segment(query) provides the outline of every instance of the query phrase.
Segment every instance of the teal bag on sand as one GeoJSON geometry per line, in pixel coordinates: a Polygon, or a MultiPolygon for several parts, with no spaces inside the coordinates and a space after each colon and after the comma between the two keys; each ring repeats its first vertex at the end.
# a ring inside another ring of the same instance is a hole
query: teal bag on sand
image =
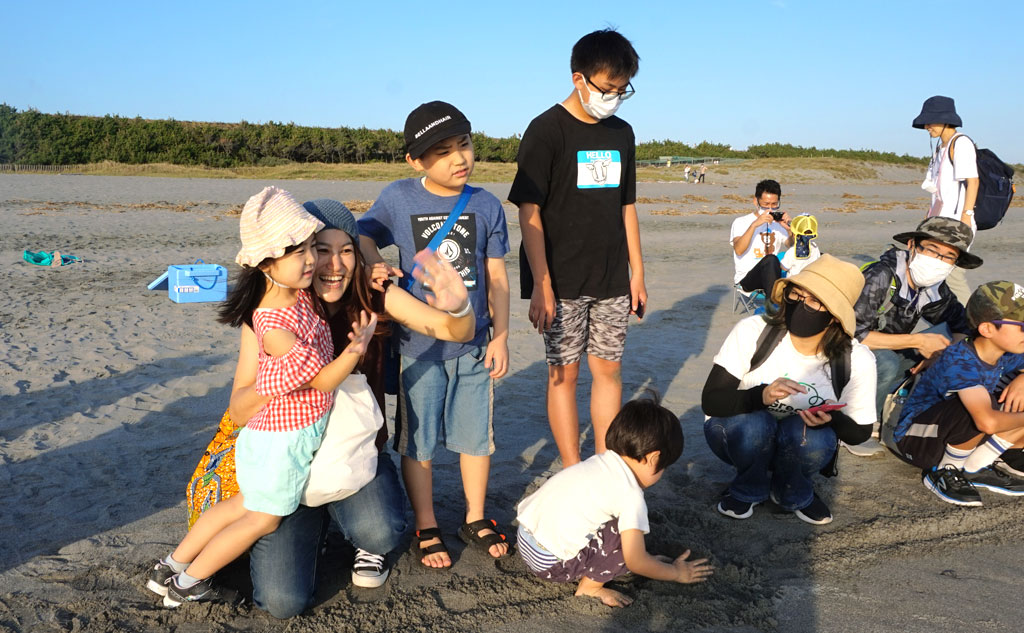
{"type": "MultiPolygon", "coordinates": [[[[59,254],[59,250],[49,253],[44,251],[36,252],[25,250],[23,253],[23,259],[28,263],[40,266],[51,267],[55,267],[54,256],[59,254]]],[[[80,262],[82,259],[76,256],[64,255],[60,255],[61,260],[59,265],[67,265],[73,263],[80,262]]]]}

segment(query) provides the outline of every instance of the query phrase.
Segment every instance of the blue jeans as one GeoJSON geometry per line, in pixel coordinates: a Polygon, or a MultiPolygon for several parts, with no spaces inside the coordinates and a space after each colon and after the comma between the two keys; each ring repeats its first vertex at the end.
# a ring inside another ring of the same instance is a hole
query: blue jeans
{"type": "Polygon", "coordinates": [[[486,346],[481,346],[453,359],[438,361],[424,360],[402,355],[394,447],[400,454],[421,462],[432,460],[438,444],[443,444],[449,451],[472,456],[487,456],[494,453],[493,428],[493,382],[485,365],[486,346]]]}
{"type": "Polygon", "coordinates": [[[759,503],[769,498],[769,492],[781,507],[791,511],[804,508],[813,501],[813,485],[811,477],[831,462],[837,447],[837,438],[831,427],[807,427],[797,414],[777,420],[768,411],[758,411],[725,418],[710,418],[705,422],[704,429],[706,440],[713,453],[728,464],[736,468],[737,474],[729,485],[728,492],[735,499],[749,503],[759,503]],[[802,442],[806,426],[806,444],[802,442]]]}
{"type": "MultiPolygon", "coordinates": [[[[923,360],[915,348],[898,350],[874,350],[876,362],[877,385],[876,398],[876,414],[881,421],[881,412],[887,395],[893,392],[903,381],[907,377],[909,370],[923,360]]],[[[952,335],[948,324],[942,323],[923,330],[922,333],[934,333],[941,334],[952,340],[952,335]]]]}
{"type": "Polygon", "coordinates": [[[298,615],[311,605],[315,591],[316,569],[329,518],[335,521],[343,534],[354,546],[374,553],[385,554],[397,548],[406,529],[403,494],[399,486],[396,468],[388,453],[380,454],[375,478],[353,495],[325,506],[312,508],[301,505],[296,511],[284,518],[275,532],[261,538],[251,549],[250,564],[254,604],[277,618],[284,619],[298,615]]]}

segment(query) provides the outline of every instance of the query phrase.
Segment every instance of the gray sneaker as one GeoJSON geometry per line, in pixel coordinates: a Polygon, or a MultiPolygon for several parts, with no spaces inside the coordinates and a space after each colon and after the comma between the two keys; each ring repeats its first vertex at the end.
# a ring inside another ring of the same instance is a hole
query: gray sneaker
{"type": "Polygon", "coordinates": [[[244,598],[240,593],[232,589],[215,587],[210,577],[186,588],[180,587],[177,583],[178,576],[174,575],[167,583],[167,593],[163,601],[163,606],[169,608],[175,608],[186,602],[220,602],[229,604],[237,607],[244,603],[244,598]]]}

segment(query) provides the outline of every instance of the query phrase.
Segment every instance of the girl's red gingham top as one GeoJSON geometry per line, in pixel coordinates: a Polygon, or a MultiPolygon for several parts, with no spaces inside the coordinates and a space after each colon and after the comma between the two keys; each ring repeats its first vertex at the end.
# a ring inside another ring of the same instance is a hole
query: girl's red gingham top
{"type": "Polygon", "coordinates": [[[333,406],[334,394],[321,392],[311,388],[298,389],[311,380],[333,358],[333,346],[330,332],[326,322],[315,312],[309,292],[300,289],[295,305],[279,309],[257,309],[253,314],[253,327],[259,343],[259,350],[256,392],[273,398],[246,424],[250,429],[261,431],[293,431],[315,423],[333,406]],[[262,341],[265,334],[272,329],[285,329],[295,334],[297,338],[292,348],[283,356],[275,357],[267,354],[263,348],[262,341]]]}

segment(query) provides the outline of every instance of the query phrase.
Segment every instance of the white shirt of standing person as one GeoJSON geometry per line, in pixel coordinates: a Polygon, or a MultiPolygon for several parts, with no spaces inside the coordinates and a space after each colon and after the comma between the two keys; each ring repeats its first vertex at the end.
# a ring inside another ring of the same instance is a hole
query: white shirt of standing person
{"type": "MultiPolygon", "coordinates": [[[[966,179],[978,178],[976,149],[974,143],[968,137],[958,134],[950,139],[953,145],[952,160],[946,146],[942,144],[938,145],[929,165],[928,171],[922,188],[932,192],[932,203],[927,217],[947,217],[963,221],[962,215],[966,197],[966,179]]],[[[968,220],[973,232],[977,231],[975,220],[971,215],[968,220]]]]}
{"type": "MultiPolygon", "coordinates": [[[[777,255],[782,252],[789,237],[789,232],[785,225],[779,222],[773,221],[761,226],[756,230],[745,252],[738,256],[732,248],[735,268],[734,284],[738,284],[756,264],[761,259],[767,255],[777,255]]],[[[753,222],[759,217],[756,211],[736,219],[732,224],[729,242],[731,246],[738,237],[743,235],[753,222]]]]}
{"type": "Polygon", "coordinates": [[[713,362],[740,380],[739,389],[743,390],[769,384],[781,376],[802,384],[808,392],[789,396],[771,405],[767,410],[775,417],[780,419],[823,403],[827,400],[843,402],[847,405],[842,411],[860,425],[872,425],[876,418],[875,404],[876,378],[875,358],[870,349],[855,340],[852,343],[850,377],[841,397],[837,399],[827,369],[828,361],[824,355],[805,356],[797,351],[787,333],[763,364],[751,371],[750,361],[755,351],[760,334],[767,325],[761,316],[752,316],[739,321],[727,337],[713,362]]]}

